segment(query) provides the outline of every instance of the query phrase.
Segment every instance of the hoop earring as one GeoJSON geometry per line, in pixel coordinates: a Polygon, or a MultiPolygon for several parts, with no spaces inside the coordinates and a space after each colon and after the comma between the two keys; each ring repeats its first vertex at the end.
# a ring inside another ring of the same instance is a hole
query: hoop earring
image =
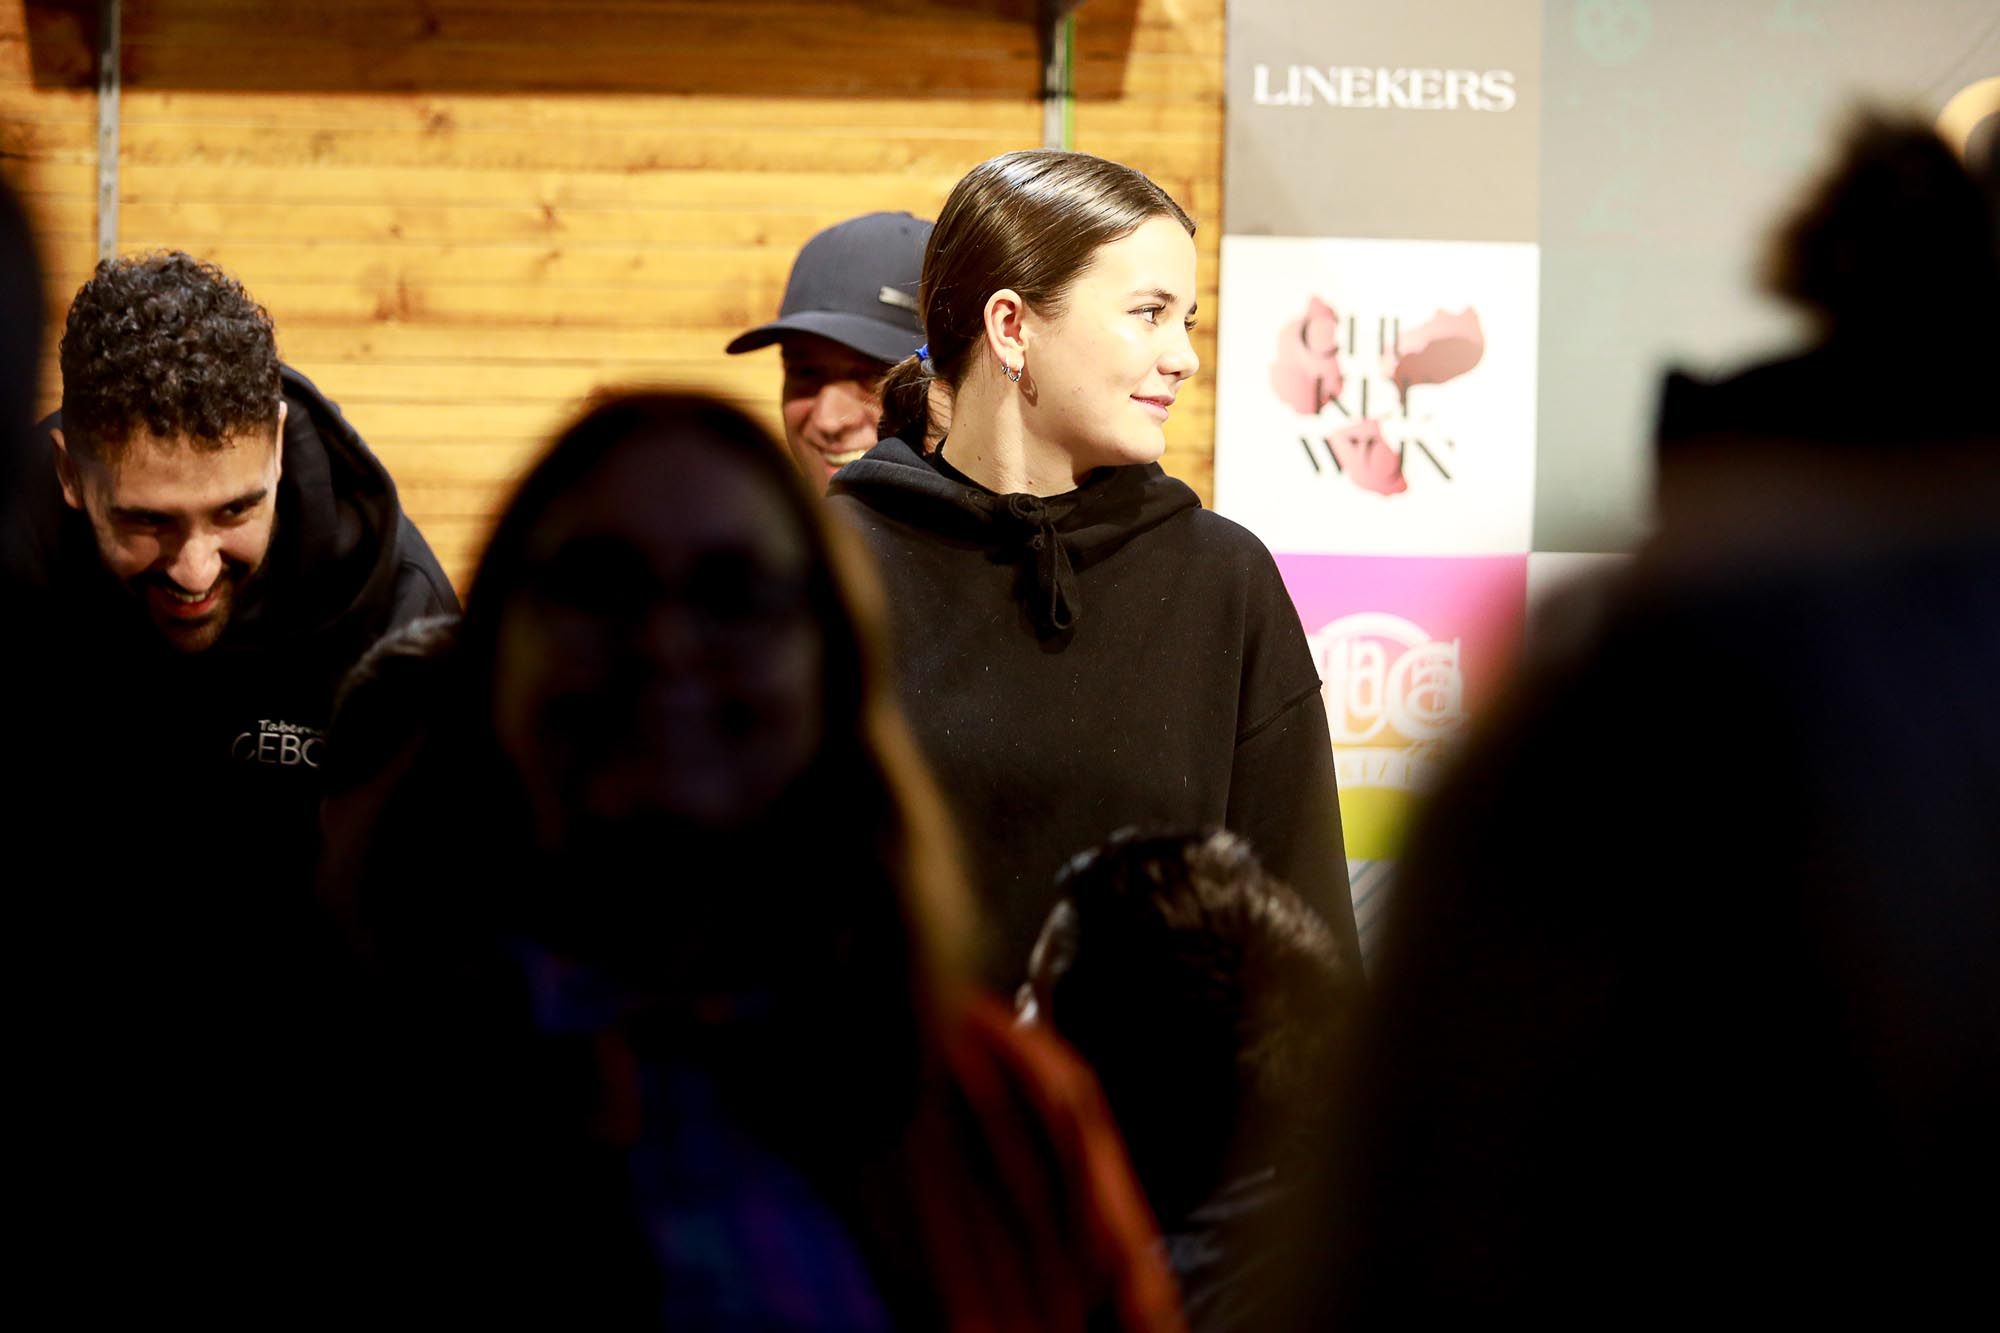
{"type": "Polygon", "coordinates": [[[1003,371],[1011,383],[1020,383],[1025,366],[1018,368],[1009,366],[1003,360],[1002,364],[1003,371]]]}

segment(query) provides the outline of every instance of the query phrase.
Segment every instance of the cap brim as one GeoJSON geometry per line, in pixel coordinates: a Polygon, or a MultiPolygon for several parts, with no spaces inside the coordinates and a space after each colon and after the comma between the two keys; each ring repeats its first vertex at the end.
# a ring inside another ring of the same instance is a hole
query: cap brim
{"type": "Polygon", "coordinates": [[[804,311],[789,315],[738,336],[725,349],[728,354],[737,354],[757,349],[781,341],[788,333],[808,333],[827,338],[877,360],[894,364],[915,353],[922,336],[903,326],[848,313],[804,311]]]}

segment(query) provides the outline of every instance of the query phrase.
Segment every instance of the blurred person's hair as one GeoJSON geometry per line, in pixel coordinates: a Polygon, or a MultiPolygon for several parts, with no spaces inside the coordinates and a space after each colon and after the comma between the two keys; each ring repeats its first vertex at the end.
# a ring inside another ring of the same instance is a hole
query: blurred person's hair
{"type": "Polygon", "coordinates": [[[1358,981],[1325,923],[1295,892],[1264,870],[1248,843],[1226,831],[1197,836],[1126,829],[1068,863],[1057,879],[1063,897],[1049,918],[1028,982],[1040,1015],[1083,1055],[1099,1079],[1157,1214],[1170,1223],[1203,1201],[1246,1154],[1268,1153],[1260,1165],[1285,1160],[1297,1150],[1296,1135],[1324,1133],[1326,1114],[1337,1098],[1338,1066],[1355,1007],[1358,981]]]}
{"type": "Polygon", "coordinates": [[[384,769],[398,752],[419,739],[438,702],[438,683],[460,619],[456,614],[440,614],[411,620],[378,640],[345,675],[336,694],[329,733],[328,755],[320,774],[330,795],[364,783],[384,769]]]}
{"type": "Polygon", "coordinates": [[[883,384],[880,438],[897,438],[928,452],[938,433],[930,416],[930,390],[938,380],[955,389],[963,383],[984,340],[984,308],[992,293],[1010,287],[1035,311],[1050,318],[1060,315],[1070,286],[1090,266],[1099,247],[1126,237],[1154,217],[1170,217],[1193,236],[1196,224],[1164,190],[1132,168],[1087,154],[1050,149],[1010,151],[981,163],[957,183],[944,205],[926,247],[919,299],[929,358],[907,357],[891,368],[883,384]]]}
{"type": "Polygon", "coordinates": [[[1941,319],[1954,325],[1990,321],[2000,304],[2000,259],[1992,196],[1930,124],[1875,108],[1855,112],[1831,166],[1808,186],[1768,241],[1763,282],[1769,292],[1813,314],[1828,332],[1851,333],[1874,321],[1883,324],[1873,332],[1902,339],[1921,338],[1934,331],[1903,321],[1941,319]]]}
{"type": "MultiPolygon", "coordinates": [[[[881,596],[852,537],[828,522],[779,443],[748,415],[718,400],[692,394],[642,391],[603,394],[563,431],[514,491],[481,557],[445,663],[438,715],[408,782],[418,803],[438,799],[440,785],[459,788],[445,797],[490,831],[471,835],[487,852],[525,827],[508,764],[498,753],[491,722],[503,617],[534,576],[535,544],[551,513],[621,450],[697,440],[745,465],[778,495],[810,552],[805,603],[823,638],[821,750],[784,798],[790,806],[819,815],[811,828],[745,850],[786,861],[826,910],[860,923],[864,938],[856,956],[837,960],[863,1000],[857,1010],[889,1025],[928,1026],[940,1013],[939,998],[969,966],[967,899],[945,810],[894,705],[883,666],[881,596]]],[[[358,908],[363,936],[398,933],[382,916],[415,926],[417,948],[502,912],[488,885],[463,882],[426,885],[428,901],[414,920],[402,903],[367,903],[375,887],[364,879],[358,908]]],[[[730,864],[690,864],[685,847],[660,846],[660,893],[770,893],[799,886],[730,878],[730,864]]],[[[387,835],[389,855],[412,831],[407,822],[387,835]]],[[[773,930],[800,930],[803,923],[776,918],[773,930]]]]}
{"type": "Polygon", "coordinates": [[[72,300],[60,346],[65,439],[79,458],[109,462],[135,437],[143,434],[183,441],[200,450],[220,449],[242,434],[275,428],[281,397],[279,362],[271,318],[234,277],[183,252],[171,251],[103,260],[72,300]]]}

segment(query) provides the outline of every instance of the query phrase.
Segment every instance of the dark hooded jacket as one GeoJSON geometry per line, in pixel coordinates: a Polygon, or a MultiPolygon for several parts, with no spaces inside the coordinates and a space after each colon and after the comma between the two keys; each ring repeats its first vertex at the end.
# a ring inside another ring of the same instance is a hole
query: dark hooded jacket
{"type": "Polygon", "coordinates": [[[236,847],[245,835],[278,862],[308,873],[312,862],[324,736],[336,688],[346,671],[386,630],[419,616],[458,609],[454,593],[424,539],[402,511],[391,478],[339,410],[302,375],[283,370],[287,415],[274,531],[265,563],[247,586],[221,641],[200,654],[180,654],[167,643],[102,564],[87,517],[64,503],[45,433],[62,423],[57,413],[36,434],[22,485],[7,504],[6,582],[35,592],[48,623],[37,646],[58,697],[116,722],[121,739],[100,761],[138,760],[177,784],[194,784],[224,812],[236,847]]]}
{"type": "Polygon", "coordinates": [[[1317,676],[1300,622],[1268,551],[1245,529],[1201,507],[1193,491],[1152,464],[1099,470],[1074,491],[1060,496],[994,495],[936,456],[929,460],[893,438],[835,476],[829,503],[865,537],[885,583],[904,711],[954,811],[990,926],[989,981],[1009,988],[1020,981],[1033,940],[1055,899],[1054,875],[1065,861],[1131,823],[1187,830],[1223,826],[1249,839],[1269,866],[1327,918],[1352,958],[1355,945],[1329,735],[1317,676]]]}
{"type": "Polygon", "coordinates": [[[435,558],[401,509],[390,477],[342,415],[304,377],[286,369],[284,451],[272,545],[219,642],[203,653],[176,653],[103,566],[87,518],[63,501],[45,423],[30,436],[15,489],[0,499],[0,576],[16,616],[7,734],[32,781],[8,811],[19,958],[16,1054],[27,1074],[21,1108],[33,1157],[18,1177],[43,1250],[29,1267],[109,1318],[127,1298],[154,1311],[230,1299],[271,1315],[302,1286],[298,1266],[324,1241],[301,1228],[338,1225],[327,1188],[340,1174],[342,963],[312,895],[324,730],[341,676],[385,629],[457,602],[435,558]],[[94,1262],[118,1268],[124,1283],[63,1285],[94,1262]],[[140,1220],[164,1205],[175,1217],[167,1227],[140,1220]]]}

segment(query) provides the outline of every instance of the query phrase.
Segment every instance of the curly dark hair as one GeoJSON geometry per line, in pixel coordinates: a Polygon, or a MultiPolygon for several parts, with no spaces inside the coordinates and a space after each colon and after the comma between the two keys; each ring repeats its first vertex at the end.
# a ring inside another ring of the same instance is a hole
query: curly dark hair
{"type": "Polygon", "coordinates": [[[188,441],[196,448],[215,449],[244,432],[275,427],[281,390],[274,330],[270,316],[233,277],[183,252],[170,251],[102,261],[71,303],[60,348],[65,436],[89,458],[104,460],[141,432],[188,441]]]}

